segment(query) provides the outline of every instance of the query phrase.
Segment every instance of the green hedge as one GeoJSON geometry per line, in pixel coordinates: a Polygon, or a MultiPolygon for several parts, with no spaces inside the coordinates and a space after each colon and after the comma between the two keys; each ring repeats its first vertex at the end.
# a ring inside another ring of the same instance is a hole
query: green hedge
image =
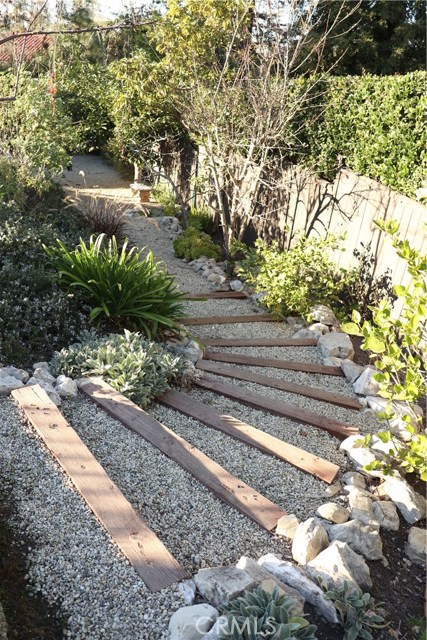
{"type": "Polygon", "coordinates": [[[323,86],[324,94],[314,108],[319,118],[313,122],[309,117],[305,125],[304,138],[306,149],[302,161],[312,167],[318,173],[329,178],[334,178],[341,157],[346,167],[359,174],[373,178],[411,198],[426,179],[427,159],[427,132],[424,121],[427,102],[425,91],[427,73],[420,71],[401,76],[349,76],[328,78],[323,86]]]}

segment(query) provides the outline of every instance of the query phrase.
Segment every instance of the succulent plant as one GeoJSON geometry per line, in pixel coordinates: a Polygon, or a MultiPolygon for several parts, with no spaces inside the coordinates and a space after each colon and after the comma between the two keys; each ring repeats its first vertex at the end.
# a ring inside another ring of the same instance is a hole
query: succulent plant
{"type": "Polygon", "coordinates": [[[316,627],[308,622],[305,617],[300,616],[295,613],[296,600],[281,593],[276,586],[271,593],[264,591],[260,585],[255,591],[246,593],[242,596],[232,601],[222,609],[227,618],[227,627],[222,632],[221,637],[225,640],[294,640],[298,639],[315,640],[316,627]]]}
{"type": "Polygon", "coordinates": [[[345,631],[343,640],[356,640],[360,638],[364,640],[372,640],[373,636],[368,629],[378,629],[385,626],[383,617],[376,612],[374,603],[369,593],[364,593],[359,589],[355,587],[347,581],[344,581],[343,585],[337,588],[332,588],[324,581],[319,578],[319,582],[325,593],[325,597],[332,601],[338,613],[341,624],[345,631]]]}

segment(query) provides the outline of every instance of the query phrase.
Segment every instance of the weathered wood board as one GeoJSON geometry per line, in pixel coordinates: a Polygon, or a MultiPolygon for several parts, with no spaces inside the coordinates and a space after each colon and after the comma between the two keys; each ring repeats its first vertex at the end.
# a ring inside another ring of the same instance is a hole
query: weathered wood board
{"type": "Polygon", "coordinates": [[[329,483],[334,480],[339,471],[338,466],[310,453],[281,440],[267,433],[231,416],[221,414],[214,409],[183,393],[173,390],[169,390],[156,400],[162,404],[195,419],[209,427],[219,430],[232,437],[295,466],[329,483]]]}
{"type": "Polygon", "coordinates": [[[322,389],[299,384],[269,376],[262,375],[248,370],[222,364],[222,363],[199,359],[196,365],[198,369],[208,372],[227,377],[253,382],[265,386],[315,399],[351,409],[360,411],[361,405],[357,399],[322,389]]]}
{"type": "Polygon", "coordinates": [[[305,338],[298,339],[294,338],[272,339],[255,338],[245,339],[246,338],[238,339],[204,339],[201,341],[207,346],[241,347],[298,347],[317,346],[317,340],[312,338],[305,338]]]}
{"type": "Polygon", "coordinates": [[[266,322],[278,322],[278,319],[269,314],[254,314],[252,315],[220,316],[194,317],[186,317],[181,320],[182,324],[189,325],[205,325],[243,323],[266,322]]]}
{"type": "Polygon", "coordinates": [[[282,360],[277,358],[267,358],[251,356],[208,350],[204,350],[203,358],[207,360],[212,360],[227,363],[254,366],[292,370],[310,373],[315,373],[327,375],[340,376],[344,375],[340,366],[330,366],[293,361],[282,360]]]}
{"type": "Polygon", "coordinates": [[[203,298],[210,299],[247,299],[247,295],[243,292],[231,291],[215,291],[211,292],[198,293],[192,293],[186,294],[185,299],[188,300],[203,298]]]}
{"type": "Polygon", "coordinates": [[[206,486],[222,500],[240,511],[264,528],[269,531],[274,529],[279,518],[283,516],[286,512],[239,479],[229,473],[225,469],[192,445],[116,391],[103,381],[99,379],[89,379],[81,388],[83,392],[96,402],[110,415],[121,422],[125,426],[143,437],[206,486]]]}
{"type": "Polygon", "coordinates": [[[329,431],[333,435],[341,439],[358,433],[358,429],[352,425],[346,424],[316,413],[302,409],[293,405],[258,394],[239,387],[206,377],[194,383],[200,387],[218,394],[223,395],[259,410],[264,410],[277,415],[286,417],[296,421],[300,422],[329,431]]]}
{"type": "Polygon", "coordinates": [[[158,591],[186,577],[187,574],[154,533],[137,513],[109,476],[45,392],[39,385],[14,390],[12,394],[39,435],[71,480],[79,493],[150,590],[158,591]]]}

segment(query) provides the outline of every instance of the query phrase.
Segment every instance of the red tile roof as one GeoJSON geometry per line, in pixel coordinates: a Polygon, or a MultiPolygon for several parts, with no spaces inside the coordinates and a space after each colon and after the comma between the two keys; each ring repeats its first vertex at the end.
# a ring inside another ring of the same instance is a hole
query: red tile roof
{"type": "Polygon", "coordinates": [[[0,64],[9,63],[13,60],[19,59],[23,46],[25,46],[24,59],[27,60],[31,59],[48,48],[52,44],[53,40],[49,35],[33,35],[26,38],[22,37],[6,43],[0,46],[0,64]]]}

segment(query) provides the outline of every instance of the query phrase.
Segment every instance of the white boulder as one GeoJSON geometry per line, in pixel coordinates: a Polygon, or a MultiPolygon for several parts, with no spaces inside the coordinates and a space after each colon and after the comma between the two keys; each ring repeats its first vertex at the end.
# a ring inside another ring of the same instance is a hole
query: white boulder
{"type": "Polygon", "coordinates": [[[369,568],[362,556],[355,552],[348,544],[339,541],[335,541],[325,550],[321,552],[318,556],[308,563],[306,569],[310,576],[315,580],[318,575],[326,581],[332,581],[335,587],[339,587],[347,580],[357,587],[369,590],[372,586],[369,568]]]}
{"type": "Polygon", "coordinates": [[[375,396],[378,394],[380,387],[379,383],[374,379],[374,375],[380,372],[379,371],[369,366],[364,370],[353,384],[353,389],[355,393],[359,395],[370,396],[375,396]]]}
{"type": "Polygon", "coordinates": [[[360,553],[370,560],[377,560],[383,558],[382,545],[382,541],[379,534],[378,527],[365,526],[356,520],[352,520],[346,523],[333,525],[329,529],[329,537],[331,541],[337,540],[342,542],[346,542],[355,552],[360,553]]]}
{"type": "Polygon", "coordinates": [[[216,607],[227,605],[230,601],[239,596],[246,591],[254,588],[256,584],[252,577],[244,571],[232,566],[227,567],[219,567],[207,569],[202,569],[194,576],[194,580],[199,591],[206,600],[216,607]]]}
{"type": "Polygon", "coordinates": [[[318,346],[320,347],[321,353],[324,358],[331,357],[336,357],[342,359],[350,359],[354,357],[354,351],[350,337],[347,334],[343,333],[332,332],[321,336],[318,342],[318,346]]]}
{"type": "Polygon", "coordinates": [[[408,540],[405,549],[405,553],[411,561],[417,564],[426,565],[427,541],[427,531],[423,528],[415,527],[411,527],[409,531],[408,540]]]}
{"type": "Polygon", "coordinates": [[[338,622],[337,612],[331,601],[326,599],[324,594],[320,587],[311,580],[306,572],[301,568],[296,566],[290,562],[283,561],[274,554],[270,553],[261,557],[257,562],[270,573],[275,576],[282,582],[296,589],[305,599],[309,603],[318,609],[320,615],[328,621],[334,624],[338,622]]]}
{"type": "Polygon", "coordinates": [[[78,395],[78,390],[76,381],[64,375],[59,375],[56,380],[55,389],[58,394],[63,397],[74,397],[78,395]]]}
{"type": "Polygon", "coordinates": [[[170,640],[201,640],[204,636],[212,627],[218,618],[218,611],[213,607],[207,604],[200,604],[196,605],[184,607],[177,610],[172,616],[169,623],[169,636],[170,640]]]}
{"type": "Polygon", "coordinates": [[[297,528],[300,523],[295,514],[290,514],[281,517],[278,521],[276,528],[276,534],[284,537],[290,540],[293,540],[295,533],[297,528]]]}
{"type": "Polygon", "coordinates": [[[331,309],[325,305],[319,304],[315,304],[310,310],[309,315],[312,321],[319,322],[328,326],[332,326],[339,327],[339,322],[335,315],[331,309]]]}
{"type": "Polygon", "coordinates": [[[395,504],[406,521],[410,524],[414,524],[426,516],[427,508],[427,503],[425,498],[411,487],[406,480],[400,477],[387,477],[383,483],[377,489],[379,496],[388,496],[395,504]]]}
{"type": "Polygon", "coordinates": [[[16,389],[22,388],[24,385],[22,381],[15,377],[11,376],[0,377],[0,396],[7,395],[12,391],[16,389]]]}
{"type": "Polygon", "coordinates": [[[349,359],[343,359],[340,364],[343,372],[347,380],[352,384],[356,381],[363,372],[365,368],[355,363],[349,359]]]}
{"type": "Polygon", "coordinates": [[[380,500],[382,501],[374,501],[372,506],[375,518],[381,527],[390,530],[397,531],[400,525],[400,521],[395,504],[391,501],[380,500]]]}
{"type": "Polygon", "coordinates": [[[348,521],[349,517],[349,513],[347,509],[333,502],[329,502],[319,506],[315,514],[322,518],[338,524],[348,521]]]}
{"type": "Polygon", "coordinates": [[[300,564],[304,565],[318,555],[321,551],[327,547],[329,543],[327,533],[323,526],[318,523],[315,518],[311,518],[299,524],[295,532],[292,544],[292,555],[294,560],[300,564]]]}

